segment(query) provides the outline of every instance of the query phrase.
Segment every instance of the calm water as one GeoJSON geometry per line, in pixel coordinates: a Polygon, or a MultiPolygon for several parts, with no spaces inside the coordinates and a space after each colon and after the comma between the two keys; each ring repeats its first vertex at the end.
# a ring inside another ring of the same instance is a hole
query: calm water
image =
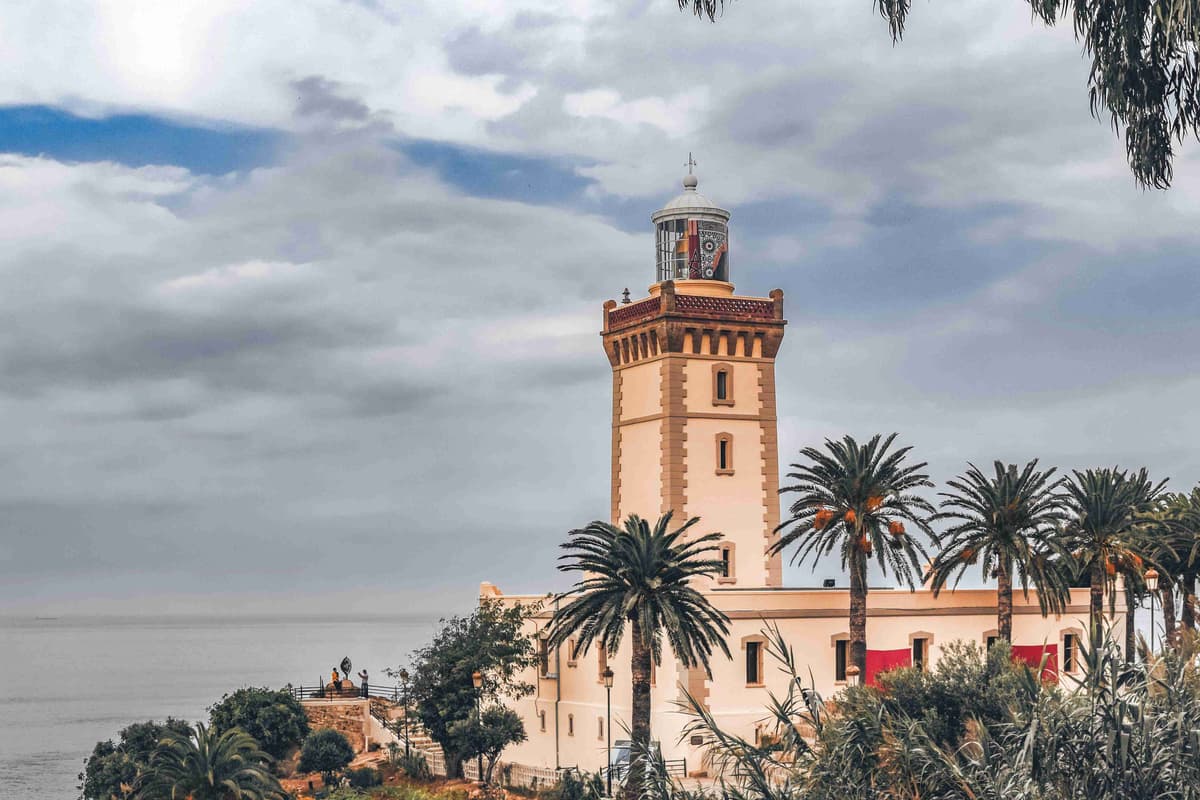
{"type": "Polygon", "coordinates": [[[78,797],[76,776],[97,740],[112,738],[128,723],[172,716],[193,721],[207,719],[206,709],[226,692],[246,685],[278,687],[288,683],[312,685],[346,654],[354,661],[354,672],[365,666],[374,681],[387,682],[383,668],[403,663],[413,649],[427,643],[437,626],[435,617],[359,616],[343,619],[245,617],[103,618],[66,617],[46,620],[0,618],[0,797],[18,800],[69,800],[78,797]]]}

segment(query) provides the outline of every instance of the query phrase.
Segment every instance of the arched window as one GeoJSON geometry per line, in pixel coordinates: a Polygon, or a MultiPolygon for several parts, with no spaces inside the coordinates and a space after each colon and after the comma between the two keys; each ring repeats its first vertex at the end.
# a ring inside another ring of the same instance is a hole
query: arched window
{"type": "Polygon", "coordinates": [[[728,433],[720,433],[716,435],[716,474],[721,475],[730,475],[734,474],[733,463],[733,452],[732,435],[728,433]]]}
{"type": "Polygon", "coordinates": [[[713,381],[712,392],[712,402],[714,406],[734,406],[734,393],[733,370],[732,365],[725,363],[717,363],[712,366],[713,381]]]}

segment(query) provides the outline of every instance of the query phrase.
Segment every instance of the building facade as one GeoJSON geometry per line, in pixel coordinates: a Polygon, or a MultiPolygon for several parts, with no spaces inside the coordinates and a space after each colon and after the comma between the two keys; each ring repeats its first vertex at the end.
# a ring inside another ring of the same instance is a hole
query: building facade
{"type": "MultiPolygon", "coordinates": [[[[723,728],[754,740],[770,693],[785,694],[788,677],[765,658],[765,626],[777,626],[795,652],[803,675],[811,671],[816,690],[828,698],[846,683],[849,596],[846,587],[784,588],[780,555],[767,555],[780,519],[775,359],[784,339],[784,297],[778,288],[765,297],[737,295],[730,279],[729,213],[697,192],[697,179],[689,174],[683,192],[652,216],[655,232],[656,281],[642,300],[604,303],[602,341],[612,369],[612,461],[610,521],[616,524],[632,513],[652,520],[670,510],[678,521],[699,516],[698,532],[720,531],[723,574],[703,590],[731,620],[730,661],[716,653],[710,679],[702,669],[683,669],[664,647],[664,662],[654,670],[652,734],[668,760],[685,763],[688,774],[705,771],[700,749],[680,736],[688,719],[677,710],[687,693],[703,702],[723,728]]],[[[537,692],[515,703],[530,738],[505,752],[505,761],[540,767],[602,769],[607,759],[608,693],[601,676],[607,666],[616,674],[611,694],[612,740],[626,739],[631,701],[629,646],[609,660],[595,648],[579,654],[571,641],[557,652],[545,652],[542,665],[530,678],[537,692]]],[[[932,592],[871,588],[868,599],[868,681],[885,668],[935,662],[944,644],[959,639],[986,645],[996,634],[996,591],[988,589],[932,592]]],[[[1080,589],[1062,617],[1042,617],[1035,598],[1014,597],[1013,654],[1037,665],[1045,654],[1052,673],[1077,669],[1077,648],[1088,614],[1087,589],[1080,589]]],[[[543,627],[554,611],[552,597],[504,595],[496,585],[484,583],[479,598],[543,605],[532,625],[543,627]]]]}

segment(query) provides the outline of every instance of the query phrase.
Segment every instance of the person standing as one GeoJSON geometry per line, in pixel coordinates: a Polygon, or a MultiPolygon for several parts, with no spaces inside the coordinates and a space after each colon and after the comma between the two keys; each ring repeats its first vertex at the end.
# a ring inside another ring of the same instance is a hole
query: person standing
{"type": "Polygon", "coordinates": [[[342,691],[342,682],[336,666],[331,671],[331,684],[335,692],[340,695],[342,691]]]}
{"type": "Polygon", "coordinates": [[[364,699],[369,697],[368,680],[368,674],[365,668],[358,673],[361,681],[361,695],[364,699]]]}

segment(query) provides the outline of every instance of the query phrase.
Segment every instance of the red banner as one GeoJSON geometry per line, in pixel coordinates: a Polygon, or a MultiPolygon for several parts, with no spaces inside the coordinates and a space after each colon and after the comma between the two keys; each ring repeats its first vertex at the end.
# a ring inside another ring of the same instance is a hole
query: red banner
{"type": "Polygon", "coordinates": [[[1043,645],[1012,645],[1012,659],[1017,662],[1026,664],[1036,671],[1041,666],[1043,655],[1046,655],[1046,662],[1041,674],[1042,682],[1056,683],[1058,679],[1058,648],[1056,644],[1047,644],[1043,645]]]}
{"type": "Polygon", "coordinates": [[[876,685],[876,678],[879,673],[898,668],[911,666],[911,652],[909,648],[894,650],[868,650],[866,654],[866,674],[864,684],[869,685],[876,685]]]}

